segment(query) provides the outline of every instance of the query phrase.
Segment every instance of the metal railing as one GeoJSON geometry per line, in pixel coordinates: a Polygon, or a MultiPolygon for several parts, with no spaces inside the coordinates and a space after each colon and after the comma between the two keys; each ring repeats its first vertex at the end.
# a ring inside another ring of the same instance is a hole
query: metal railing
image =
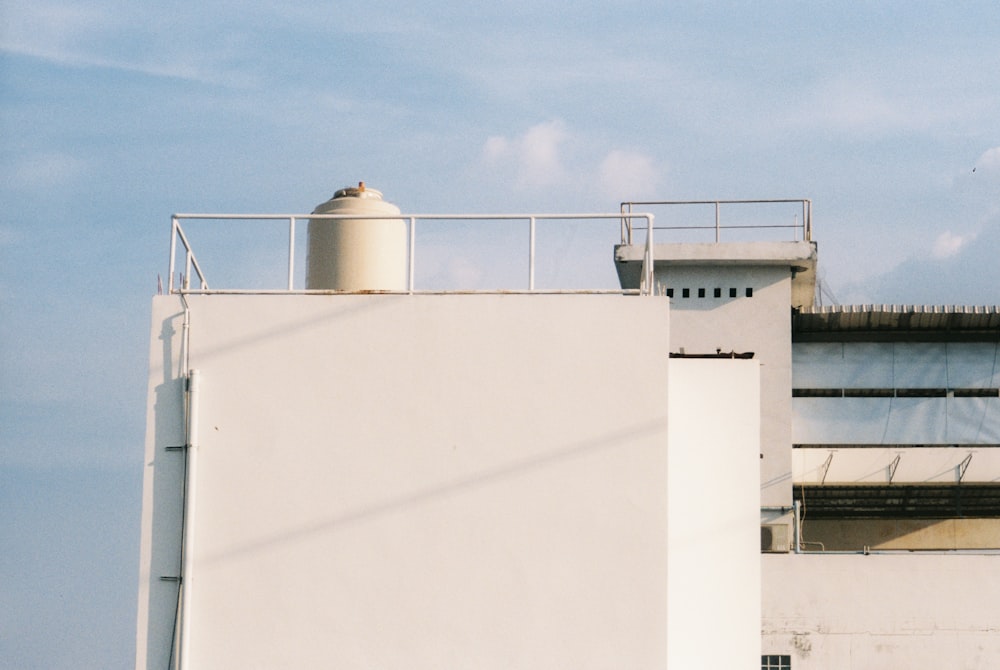
{"type": "Polygon", "coordinates": [[[606,220],[615,221],[621,219],[621,213],[525,214],[401,214],[379,215],[336,214],[174,214],[172,218],[170,248],[168,293],[291,293],[330,293],[330,290],[295,290],[294,283],[296,266],[295,247],[297,222],[301,220],[402,220],[408,223],[407,256],[407,288],[401,291],[379,291],[386,293],[435,293],[452,292],[507,293],[520,291],[505,290],[447,291],[436,290],[420,291],[415,286],[416,248],[417,221],[520,221],[528,223],[527,240],[528,266],[527,289],[519,292],[635,294],[653,295],[653,245],[654,215],[646,212],[630,212],[630,228],[632,218],[645,220],[646,238],[642,279],[638,290],[630,289],[538,290],[535,285],[536,223],[540,221],[606,220]],[[288,222],[287,288],[272,291],[258,290],[211,289],[205,274],[181,225],[182,220],[247,220],[288,222]],[[177,271],[178,241],[183,249],[183,272],[179,282],[174,282],[177,271]],[[192,279],[196,280],[197,287],[192,288],[192,279]]]}
{"type": "Polygon", "coordinates": [[[721,231],[727,229],[793,229],[793,239],[797,241],[799,232],[803,241],[812,241],[812,202],[807,199],[764,199],[762,200],[706,200],[684,201],[632,201],[622,202],[620,206],[622,215],[621,228],[621,244],[633,244],[633,232],[632,217],[637,215],[633,212],[633,206],[669,206],[692,205],[709,205],[714,207],[714,224],[704,225],[675,225],[658,227],[657,230],[715,230],[715,242],[721,242],[721,231]],[[723,225],[721,218],[721,205],[801,204],[801,223],[797,221],[792,224],[723,225]]]}

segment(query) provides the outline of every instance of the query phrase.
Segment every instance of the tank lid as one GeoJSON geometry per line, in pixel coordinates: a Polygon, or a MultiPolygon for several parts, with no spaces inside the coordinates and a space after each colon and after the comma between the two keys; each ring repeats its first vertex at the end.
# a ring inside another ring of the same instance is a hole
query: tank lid
{"type": "Polygon", "coordinates": [[[380,200],[382,199],[382,193],[375,189],[367,188],[364,182],[360,181],[357,187],[346,187],[336,191],[332,199],[351,197],[380,200]]]}

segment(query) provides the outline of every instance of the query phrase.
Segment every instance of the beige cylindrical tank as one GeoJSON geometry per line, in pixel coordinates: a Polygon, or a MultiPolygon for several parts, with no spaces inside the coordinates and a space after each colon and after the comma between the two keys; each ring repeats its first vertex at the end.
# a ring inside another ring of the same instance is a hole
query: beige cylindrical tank
{"type": "MultiPolygon", "coordinates": [[[[403,219],[310,219],[308,229],[307,272],[306,289],[317,289],[350,291],[403,290],[407,289],[407,227],[403,219]]],[[[381,191],[367,188],[362,181],[357,188],[346,188],[338,190],[331,199],[315,208],[313,214],[393,215],[400,213],[399,207],[382,200],[381,191]]]]}

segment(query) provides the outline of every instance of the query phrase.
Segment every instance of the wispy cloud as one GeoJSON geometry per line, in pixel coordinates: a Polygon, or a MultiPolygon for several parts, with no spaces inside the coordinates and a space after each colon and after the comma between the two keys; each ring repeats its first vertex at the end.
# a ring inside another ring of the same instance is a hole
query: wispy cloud
{"type": "Polygon", "coordinates": [[[490,165],[513,171],[515,182],[518,187],[528,189],[547,187],[563,182],[567,176],[561,154],[563,145],[570,137],[564,123],[560,119],[534,125],[521,135],[513,138],[501,136],[492,136],[487,139],[483,148],[483,159],[490,165]]]}
{"type": "Polygon", "coordinates": [[[975,163],[972,171],[963,173],[960,180],[964,191],[980,204],[983,219],[990,219],[1000,216],[1000,146],[988,149],[981,154],[975,163]]]}
{"type": "Polygon", "coordinates": [[[981,170],[985,172],[993,172],[1000,173],[1000,147],[994,147],[984,152],[975,163],[975,170],[981,170]]]}
{"type": "Polygon", "coordinates": [[[206,84],[246,87],[255,82],[252,73],[225,66],[230,46],[224,38],[198,43],[195,31],[177,34],[154,13],[147,11],[139,17],[132,8],[120,8],[98,2],[85,4],[29,3],[15,1],[5,8],[5,24],[0,32],[0,52],[32,58],[61,66],[75,68],[96,68],[206,84]]]}
{"type": "Polygon", "coordinates": [[[957,254],[962,248],[971,238],[970,236],[962,236],[948,231],[942,233],[935,239],[932,250],[932,257],[940,259],[948,258],[957,254]]]}
{"type": "Polygon", "coordinates": [[[822,126],[833,130],[851,132],[880,132],[891,129],[907,129],[915,126],[924,125],[925,121],[915,109],[904,101],[896,99],[885,91],[866,81],[845,76],[841,76],[834,79],[818,82],[806,95],[802,104],[793,111],[793,124],[808,127],[822,126]]]}
{"type": "Polygon", "coordinates": [[[819,61],[811,61],[812,71],[797,90],[784,94],[779,99],[784,107],[774,107],[776,125],[810,131],[817,129],[859,136],[905,133],[930,133],[952,137],[964,131],[971,133],[991,122],[997,102],[996,94],[985,80],[980,87],[974,83],[983,77],[979,62],[965,53],[936,53],[916,58],[909,51],[902,54],[873,46],[844,61],[839,71],[831,72],[819,61]]]}
{"type": "Polygon", "coordinates": [[[514,136],[494,135],[486,139],[481,148],[481,164],[490,172],[493,179],[505,179],[518,190],[524,192],[544,193],[549,200],[579,201],[582,196],[589,202],[655,197],[662,181],[662,174],[654,157],[641,151],[610,146],[607,138],[598,137],[570,127],[563,121],[558,119],[533,125],[522,133],[514,136]]]}
{"type": "Polygon", "coordinates": [[[62,186],[85,173],[87,165],[84,160],[64,152],[53,151],[33,154],[11,164],[3,171],[7,173],[8,183],[21,188],[30,189],[48,189],[62,186]]]}
{"type": "Polygon", "coordinates": [[[616,149],[609,152],[599,166],[599,182],[602,193],[611,198],[654,197],[660,181],[660,175],[651,157],[640,152],[616,149]]]}
{"type": "Polygon", "coordinates": [[[253,75],[244,72],[219,70],[193,62],[147,62],[139,60],[113,59],[77,51],[46,48],[34,45],[5,42],[0,45],[0,51],[10,54],[30,57],[57,65],[74,68],[95,68],[146,75],[151,77],[180,80],[189,82],[225,86],[236,88],[247,88],[255,86],[257,81],[253,75]]]}

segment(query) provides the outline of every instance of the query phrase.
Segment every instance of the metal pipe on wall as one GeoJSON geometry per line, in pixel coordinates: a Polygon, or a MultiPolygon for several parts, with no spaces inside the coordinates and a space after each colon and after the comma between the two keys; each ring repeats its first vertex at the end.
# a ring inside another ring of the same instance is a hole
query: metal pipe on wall
{"type": "Polygon", "coordinates": [[[197,454],[199,431],[200,371],[195,369],[188,372],[187,387],[187,442],[185,452],[186,463],[185,474],[185,490],[182,550],[180,632],[178,666],[181,670],[188,667],[187,663],[191,632],[192,562],[191,540],[196,498],[195,486],[197,469],[197,454]]]}

